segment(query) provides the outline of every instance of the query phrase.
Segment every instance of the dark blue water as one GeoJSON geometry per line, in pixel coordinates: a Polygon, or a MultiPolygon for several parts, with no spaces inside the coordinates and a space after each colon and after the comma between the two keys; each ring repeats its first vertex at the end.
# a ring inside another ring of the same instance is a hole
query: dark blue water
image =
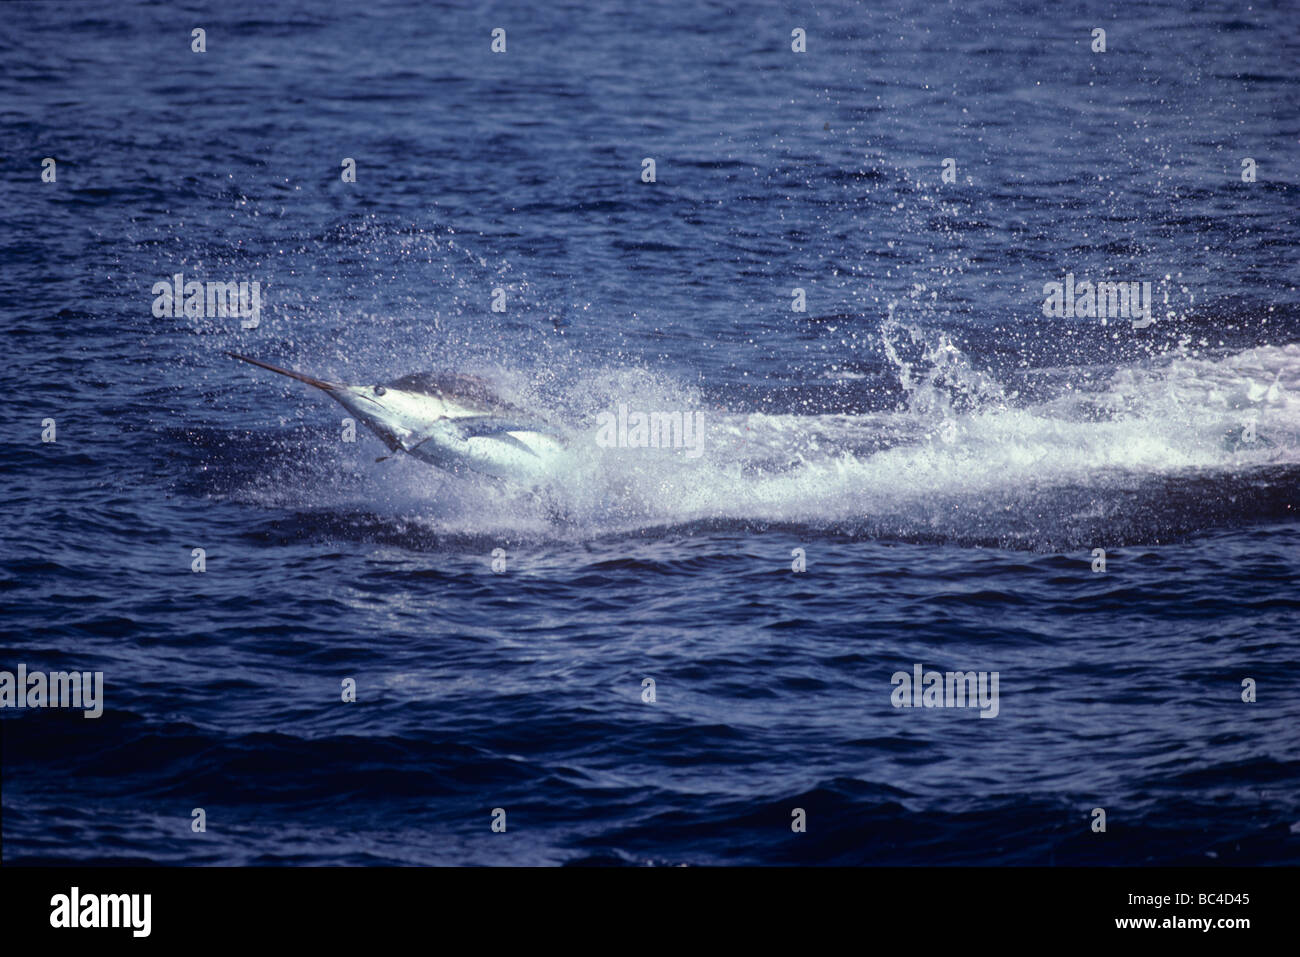
{"type": "Polygon", "coordinates": [[[444,6],[377,1],[358,5],[6,3],[0,25],[2,479],[0,669],[103,671],[105,713],[3,710],[4,862],[528,864],[553,863],[1300,863],[1300,292],[1297,287],[1300,14],[1293,4],[890,5],[540,4],[444,6]],[[423,370],[472,373],[578,434],[573,468],[536,492],[392,459],[368,432],[343,443],[339,408],[318,392],[225,358],[226,349],[359,384],[423,370]],[[1152,282],[1155,323],[1043,316],[1044,283],[1085,279],[1152,282]],[[154,317],[152,285],[180,272],[188,280],[261,282],[263,306],[256,329],[228,317],[154,317]],[[893,708],[891,676],[915,666],[1000,675],[997,717],[969,708],[893,708]],[[703,451],[597,447],[596,418],[618,407],[704,413],[703,451]],[[506,53],[490,52],[492,28],[507,30],[506,53]],[[207,53],[191,52],[192,28],[206,29],[207,53]]]}

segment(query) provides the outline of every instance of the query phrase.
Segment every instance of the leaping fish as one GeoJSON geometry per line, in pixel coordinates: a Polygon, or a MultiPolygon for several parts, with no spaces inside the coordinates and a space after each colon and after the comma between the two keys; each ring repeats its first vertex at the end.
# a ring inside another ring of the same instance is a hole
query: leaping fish
{"type": "Polygon", "coordinates": [[[331,396],[379,437],[392,454],[400,451],[454,474],[470,471],[528,485],[535,485],[550,477],[567,449],[563,433],[552,425],[502,400],[481,378],[463,375],[410,374],[381,385],[360,386],[331,382],[228,351],[229,356],[311,385],[331,396]]]}

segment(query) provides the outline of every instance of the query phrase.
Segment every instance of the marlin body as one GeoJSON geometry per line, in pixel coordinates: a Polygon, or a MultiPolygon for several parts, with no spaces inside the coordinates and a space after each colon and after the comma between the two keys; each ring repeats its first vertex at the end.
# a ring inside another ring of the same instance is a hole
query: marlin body
{"type": "Polygon", "coordinates": [[[473,472],[527,485],[538,485],[552,475],[567,450],[563,435],[555,427],[501,400],[482,380],[465,375],[410,374],[383,385],[359,386],[329,382],[232,352],[227,355],[306,383],[324,391],[376,434],[392,453],[401,452],[455,474],[473,472]]]}

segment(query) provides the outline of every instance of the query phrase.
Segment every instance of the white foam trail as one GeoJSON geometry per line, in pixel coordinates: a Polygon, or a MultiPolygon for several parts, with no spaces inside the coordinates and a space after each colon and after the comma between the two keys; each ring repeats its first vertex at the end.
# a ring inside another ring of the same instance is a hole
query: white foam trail
{"type": "Polygon", "coordinates": [[[368,473],[363,492],[367,509],[396,512],[431,529],[462,534],[596,535],[709,520],[809,524],[830,529],[868,527],[946,534],[967,525],[984,528],[1020,503],[1035,501],[1044,524],[1073,521],[1119,489],[1134,489],[1153,479],[1196,474],[1242,476],[1266,467],[1300,465],[1300,345],[1266,346],[1214,357],[1177,356],[1086,378],[1061,369],[1056,393],[1030,404],[984,374],[973,371],[952,343],[938,336],[911,365],[893,351],[908,398],[905,411],[847,415],[729,414],[708,409],[697,392],[639,371],[601,370],[573,381],[552,417],[575,424],[571,467],[540,497],[492,484],[458,481],[416,463],[384,463],[368,473]],[[623,402],[641,410],[705,410],[704,453],[693,459],[683,449],[601,448],[596,443],[595,413],[623,402]],[[1070,514],[1052,514],[1051,491],[1070,490],[1070,514]],[[1254,422],[1255,441],[1247,441],[1247,422],[1254,422]]]}

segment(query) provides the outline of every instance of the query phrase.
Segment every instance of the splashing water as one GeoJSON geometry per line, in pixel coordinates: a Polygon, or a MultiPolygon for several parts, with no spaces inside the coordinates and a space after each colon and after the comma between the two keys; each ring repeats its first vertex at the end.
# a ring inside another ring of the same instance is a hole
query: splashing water
{"type": "Polygon", "coordinates": [[[895,408],[860,413],[811,415],[732,412],[709,407],[698,391],[641,369],[601,368],[572,376],[563,389],[544,396],[521,374],[498,369],[494,376],[512,401],[527,403],[570,429],[572,450],[561,473],[545,489],[526,491],[491,482],[457,479],[412,461],[353,466],[347,481],[322,476],[343,466],[333,442],[293,453],[322,456],[316,480],[303,486],[258,480],[232,494],[260,504],[385,514],[418,528],[469,536],[587,537],[637,533],[698,523],[802,526],[851,536],[931,539],[1045,548],[1084,544],[1099,535],[1153,541],[1215,524],[1292,514],[1300,444],[1300,345],[1264,346],[1210,357],[1179,354],[1110,370],[1040,370],[1033,401],[974,367],[946,333],[890,322],[881,327],[883,349],[901,386],[895,408]],[[704,428],[698,458],[683,448],[601,448],[597,443],[596,415],[621,403],[645,410],[701,411],[704,428]]]}

